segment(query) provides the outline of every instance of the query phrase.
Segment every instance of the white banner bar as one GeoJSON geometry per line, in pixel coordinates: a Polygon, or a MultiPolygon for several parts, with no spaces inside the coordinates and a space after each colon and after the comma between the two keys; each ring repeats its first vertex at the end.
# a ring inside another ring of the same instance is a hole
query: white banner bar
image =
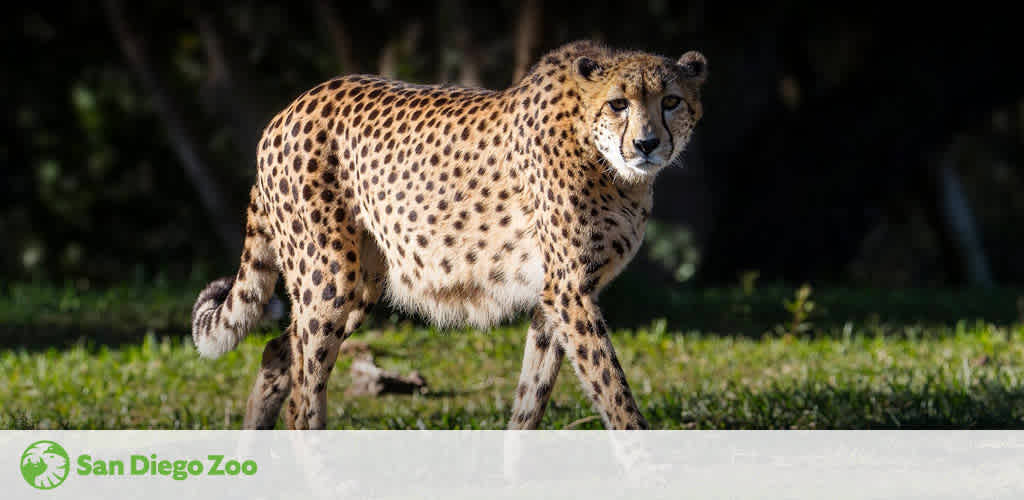
{"type": "Polygon", "coordinates": [[[144,498],[148,500],[366,498],[699,498],[887,499],[906,498],[948,499],[1024,498],[1024,432],[990,431],[664,431],[642,432],[568,431],[505,432],[501,431],[328,431],[324,432],[144,431],[0,431],[0,499],[81,499],[144,498]]]}

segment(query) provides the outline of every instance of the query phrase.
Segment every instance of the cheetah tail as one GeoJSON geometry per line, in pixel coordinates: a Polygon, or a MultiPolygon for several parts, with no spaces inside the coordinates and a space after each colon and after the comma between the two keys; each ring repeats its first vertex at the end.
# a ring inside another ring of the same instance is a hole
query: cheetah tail
{"type": "Polygon", "coordinates": [[[249,205],[244,246],[239,269],[234,277],[224,277],[211,282],[199,295],[192,310],[192,338],[201,356],[213,359],[235,348],[262,316],[263,310],[271,298],[278,276],[269,229],[269,221],[258,188],[254,186],[251,191],[251,201],[249,205]]]}

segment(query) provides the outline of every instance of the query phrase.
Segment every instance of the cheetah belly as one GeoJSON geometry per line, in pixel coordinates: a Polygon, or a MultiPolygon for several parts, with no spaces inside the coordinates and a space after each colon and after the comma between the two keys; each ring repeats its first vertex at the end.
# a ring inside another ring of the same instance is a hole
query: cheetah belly
{"type": "Polygon", "coordinates": [[[513,247],[506,245],[498,249],[474,249],[478,255],[475,262],[468,262],[464,255],[471,250],[451,251],[451,248],[432,248],[430,252],[418,255],[423,267],[412,268],[406,258],[400,262],[388,262],[388,295],[391,303],[404,310],[422,315],[438,326],[446,327],[464,325],[487,329],[520,312],[530,309],[538,303],[543,284],[544,273],[542,256],[537,245],[521,242],[513,247]]]}

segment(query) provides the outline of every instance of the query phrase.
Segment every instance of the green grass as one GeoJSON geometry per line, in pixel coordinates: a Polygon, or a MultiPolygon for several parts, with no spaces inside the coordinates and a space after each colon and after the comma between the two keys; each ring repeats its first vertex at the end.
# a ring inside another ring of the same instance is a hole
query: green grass
{"type": "MultiPolygon", "coordinates": [[[[793,289],[774,288],[750,293],[728,289],[680,292],[661,313],[674,321],[632,319],[621,307],[608,309],[611,325],[627,325],[613,332],[613,341],[641,407],[653,428],[1024,428],[1024,326],[1017,320],[1016,293],[1007,290],[982,294],[910,291],[901,303],[893,293],[833,290],[812,293],[809,317],[797,326],[782,301],[794,298],[793,289]],[[977,307],[951,320],[961,303],[977,307]],[[935,321],[927,321],[928,308],[934,310],[935,321]],[[687,328],[687,317],[702,327],[687,328]]],[[[42,285],[13,285],[0,292],[0,428],[239,428],[263,344],[278,331],[273,326],[254,333],[236,350],[215,361],[200,360],[186,335],[188,315],[196,289],[122,288],[92,293],[42,285]]],[[[419,370],[430,386],[428,394],[345,398],[350,360],[341,358],[329,387],[329,428],[410,429],[504,428],[520,364],[525,326],[519,324],[489,331],[436,331],[399,318],[379,318],[354,337],[369,344],[379,365],[399,371],[419,370]]],[[[595,413],[578,388],[574,372],[564,365],[542,427],[561,428],[595,413]]],[[[580,428],[601,428],[600,421],[589,421],[580,428]]]]}

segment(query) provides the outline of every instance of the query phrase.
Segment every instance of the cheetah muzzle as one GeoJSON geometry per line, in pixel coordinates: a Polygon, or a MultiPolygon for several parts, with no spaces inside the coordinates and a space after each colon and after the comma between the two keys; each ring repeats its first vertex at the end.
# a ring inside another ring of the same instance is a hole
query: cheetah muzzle
{"type": "Polygon", "coordinates": [[[261,314],[281,273],[292,304],[291,323],[281,336],[268,343],[247,407],[245,428],[273,427],[286,396],[288,428],[326,427],[326,384],[341,345],[383,295],[395,306],[443,325],[470,324],[484,329],[524,310],[532,314],[510,428],[537,428],[564,356],[568,356],[584,389],[608,428],[635,429],[648,427],[632,395],[597,303],[598,293],[623,269],[639,248],[652,204],[652,185],[656,172],[679,161],[702,112],[700,93],[707,67],[704,56],[690,51],[676,61],[641,52],[614,51],[590,42],[575,42],[546,54],[519,83],[503,91],[415,85],[361,74],[336,78],[305,92],[269,123],[258,146],[258,180],[252,188],[241,264],[234,278],[218,279],[199,295],[192,317],[193,338],[201,355],[213,358],[234,348],[261,314]]]}

